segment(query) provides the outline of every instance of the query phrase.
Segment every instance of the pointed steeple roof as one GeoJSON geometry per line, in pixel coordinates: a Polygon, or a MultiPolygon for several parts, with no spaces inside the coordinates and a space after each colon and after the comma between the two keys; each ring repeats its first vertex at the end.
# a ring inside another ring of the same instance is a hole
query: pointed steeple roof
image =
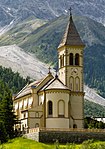
{"type": "Polygon", "coordinates": [[[85,46],[81,39],[79,34],[77,30],[73,21],[72,15],[70,10],[70,18],[65,32],[61,42],[59,46],[57,47],[59,48],[63,46],[67,46],[65,45],[72,46],[85,46]]]}

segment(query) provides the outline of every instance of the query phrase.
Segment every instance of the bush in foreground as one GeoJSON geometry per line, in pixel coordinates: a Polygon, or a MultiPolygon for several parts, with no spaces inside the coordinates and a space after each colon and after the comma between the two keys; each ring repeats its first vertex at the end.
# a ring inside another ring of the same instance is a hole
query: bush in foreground
{"type": "Polygon", "coordinates": [[[58,144],[60,143],[58,141],[51,145],[49,144],[47,144],[36,142],[35,141],[23,138],[16,138],[9,141],[10,142],[0,145],[0,149],[2,148],[3,149],[105,149],[105,142],[101,142],[99,141],[95,142],[92,140],[84,141],[82,144],[78,145],[73,143],[72,145],[72,143],[68,143],[65,145],[58,144]]]}

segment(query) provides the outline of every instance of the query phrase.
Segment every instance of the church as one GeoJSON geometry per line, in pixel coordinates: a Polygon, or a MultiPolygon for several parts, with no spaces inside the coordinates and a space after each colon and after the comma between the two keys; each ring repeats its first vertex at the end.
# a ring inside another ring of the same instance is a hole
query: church
{"type": "Polygon", "coordinates": [[[61,129],[78,128],[84,128],[84,91],[83,68],[83,51],[85,46],[81,39],[77,30],[75,26],[71,12],[70,11],[70,16],[68,24],[63,36],[61,42],[58,47],[57,52],[58,50],[58,61],[59,65],[58,70],[58,75],[53,76],[49,68],[49,71],[47,75],[42,79],[34,82],[25,86],[13,99],[14,110],[17,116],[20,123],[15,126],[15,129],[21,130],[22,131],[27,129],[36,128],[53,128],[57,129],[57,128],[61,129]]]}

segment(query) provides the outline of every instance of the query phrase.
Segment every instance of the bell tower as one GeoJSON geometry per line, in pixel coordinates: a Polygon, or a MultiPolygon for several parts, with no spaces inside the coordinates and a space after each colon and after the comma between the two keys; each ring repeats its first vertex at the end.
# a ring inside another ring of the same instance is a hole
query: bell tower
{"type": "Polygon", "coordinates": [[[83,59],[83,50],[85,46],[81,39],[73,21],[71,12],[71,8],[70,11],[70,18],[65,32],[61,42],[58,48],[59,64],[59,78],[71,91],[78,92],[83,92],[83,59]]]}
{"type": "Polygon", "coordinates": [[[73,21],[72,15],[71,12],[71,8],[70,11],[70,16],[68,24],[66,30],[64,34],[61,42],[59,46],[58,47],[59,66],[59,78],[63,83],[65,85],[70,89],[70,95],[69,110],[70,128],[76,127],[79,128],[83,128],[84,126],[84,92],[83,69],[83,50],[85,46],[81,39],[73,21]]]}

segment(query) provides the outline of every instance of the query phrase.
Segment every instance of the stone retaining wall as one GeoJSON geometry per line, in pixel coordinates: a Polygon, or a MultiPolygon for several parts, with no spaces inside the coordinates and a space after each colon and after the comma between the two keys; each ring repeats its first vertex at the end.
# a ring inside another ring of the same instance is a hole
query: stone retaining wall
{"type": "Polygon", "coordinates": [[[29,133],[24,135],[26,138],[34,140],[38,142],[39,142],[39,132],[35,132],[33,133],[29,133]]]}
{"type": "Polygon", "coordinates": [[[91,139],[105,141],[105,133],[95,133],[91,132],[93,133],[87,132],[39,132],[39,142],[49,143],[53,143],[56,142],[57,139],[60,143],[68,143],[66,142],[70,143],[74,143],[72,142],[77,143],[81,143],[86,140],[91,139]]]}
{"type": "Polygon", "coordinates": [[[73,132],[75,131],[71,132],[57,131],[39,131],[41,132],[36,132],[27,134],[24,136],[33,140],[35,140],[39,142],[48,143],[52,143],[56,142],[56,140],[60,142],[61,143],[74,143],[72,142],[77,143],[81,143],[86,140],[91,139],[105,141],[105,132],[73,132]]]}

